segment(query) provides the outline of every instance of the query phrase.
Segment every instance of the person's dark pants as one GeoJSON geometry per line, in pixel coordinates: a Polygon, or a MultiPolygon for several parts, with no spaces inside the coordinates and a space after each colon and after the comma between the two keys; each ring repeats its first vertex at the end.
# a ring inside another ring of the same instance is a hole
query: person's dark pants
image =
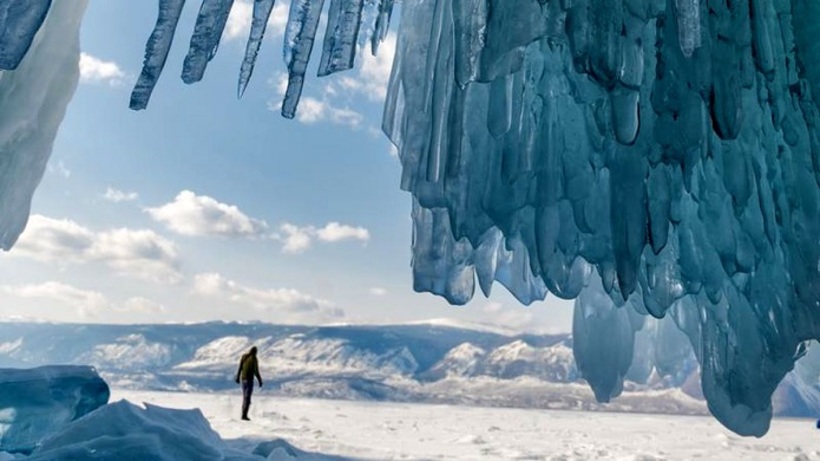
{"type": "Polygon", "coordinates": [[[253,391],[254,384],[252,380],[242,380],[241,385],[243,394],[242,411],[242,417],[247,419],[249,409],[251,402],[251,398],[253,391]]]}

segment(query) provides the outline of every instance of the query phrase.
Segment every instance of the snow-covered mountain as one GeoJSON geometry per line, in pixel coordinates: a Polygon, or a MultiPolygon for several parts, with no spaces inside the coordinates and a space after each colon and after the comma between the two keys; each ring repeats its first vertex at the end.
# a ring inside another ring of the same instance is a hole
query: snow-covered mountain
{"type": "MultiPolygon", "coordinates": [[[[572,338],[566,335],[516,335],[484,329],[478,330],[438,323],[427,324],[363,326],[350,325],[322,327],[214,322],[188,325],[101,325],[0,323],[0,367],[30,367],[48,364],[93,364],[112,386],[132,389],[218,391],[232,389],[238,358],[253,345],[258,346],[262,373],[268,390],[282,395],[356,399],[454,403],[535,408],[572,408],[651,412],[706,413],[695,374],[680,384],[652,370],[645,382],[626,382],[624,394],[607,405],[597,404],[577,370],[572,352],[572,338]]],[[[817,373],[799,370],[784,381],[774,398],[777,413],[797,416],[820,413],[820,385],[817,373]]],[[[818,362],[817,354],[803,360],[818,362]]]]}

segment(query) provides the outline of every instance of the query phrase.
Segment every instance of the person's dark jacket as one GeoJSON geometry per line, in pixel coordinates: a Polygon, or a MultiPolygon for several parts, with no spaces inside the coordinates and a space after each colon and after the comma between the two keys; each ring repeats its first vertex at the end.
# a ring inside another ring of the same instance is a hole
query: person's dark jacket
{"type": "Polygon", "coordinates": [[[260,386],[262,386],[262,379],[259,372],[257,358],[255,354],[249,353],[245,353],[241,358],[236,376],[236,382],[245,381],[252,381],[255,376],[258,381],[260,386]]]}

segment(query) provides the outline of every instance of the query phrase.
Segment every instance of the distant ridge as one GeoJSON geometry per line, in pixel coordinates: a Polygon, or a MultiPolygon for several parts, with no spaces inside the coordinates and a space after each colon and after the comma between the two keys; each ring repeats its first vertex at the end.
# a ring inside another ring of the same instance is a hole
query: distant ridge
{"type": "MultiPolygon", "coordinates": [[[[645,382],[626,381],[624,394],[607,405],[598,404],[575,366],[570,334],[519,334],[503,329],[442,319],[387,325],[277,325],[258,322],[210,322],[190,324],[122,325],[0,322],[0,367],[31,367],[49,364],[92,364],[113,387],[147,390],[220,392],[236,388],[232,378],[238,356],[252,345],[259,347],[262,371],[266,382],[265,392],[291,396],[440,403],[531,408],[581,409],[665,413],[703,414],[707,411],[697,388],[690,385],[697,368],[692,356],[664,376],[657,370],[633,374],[645,382]]],[[[776,414],[799,416],[820,413],[820,389],[813,374],[790,374],[778,390],[775,401],[776,414]]],[[[820,362],[817,352],[811,349],[808,359],[820,362]]]]}

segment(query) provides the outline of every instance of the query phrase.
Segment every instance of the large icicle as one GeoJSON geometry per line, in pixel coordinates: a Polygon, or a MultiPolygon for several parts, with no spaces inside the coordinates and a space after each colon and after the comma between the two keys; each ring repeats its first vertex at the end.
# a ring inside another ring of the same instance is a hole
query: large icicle
{"type": "Polygon", "coordinates": [[[182,74],[182,80],[188,84],[197,82],[202,79],[207,65],[216,53],[234,0],[203,0],[196,22],[194,32],[191,39],[189,51],[184,60],[182,74]]]}
{"type": "Polygon", "coordinates": [[[318,72],[318,76],[325,76],[340,71],[349,69],[353,66],[361,19],[364,0],[331,0],[327,28],[325,34],[322,54],[318,72]]]}
{"type": "Polygon", "coordinates": [[[288,84],[281,111],[282,115],[287,118],[293,118],[302,92],[307,67],[315,40],[324,0],[293,0],[290,6],[289,18],[285,33],[284,58],[289,73],[288,84]]]}
{"type": "Polygon", "coordinates": [[[0,70],[11,70],[16,69],[28,51],[36,34],[42,25],[51,4],[51,0],[32,0],[24,2],[12,0],[1,0],[0,5],[0,53],[0,70]]]}
{"type": "Polygon", "coordinates": [[[154,29],[146,45],[145,56],[142,70],[131,95],[130,108],[134,110],[145,109],[164,67],[171,46],[178,21],[186,0],[159,0],[159,15],[154,29]]]}
{"type": "Polygon", "coordinates": [[[250,33],[246,47],[245,53],[241,67],[238,86],[238,97],[241,98],[245,91],[253,72],[255,64],[268,21],[274,6],[276,0],[254,0],[253,15],[250,33]]]}

